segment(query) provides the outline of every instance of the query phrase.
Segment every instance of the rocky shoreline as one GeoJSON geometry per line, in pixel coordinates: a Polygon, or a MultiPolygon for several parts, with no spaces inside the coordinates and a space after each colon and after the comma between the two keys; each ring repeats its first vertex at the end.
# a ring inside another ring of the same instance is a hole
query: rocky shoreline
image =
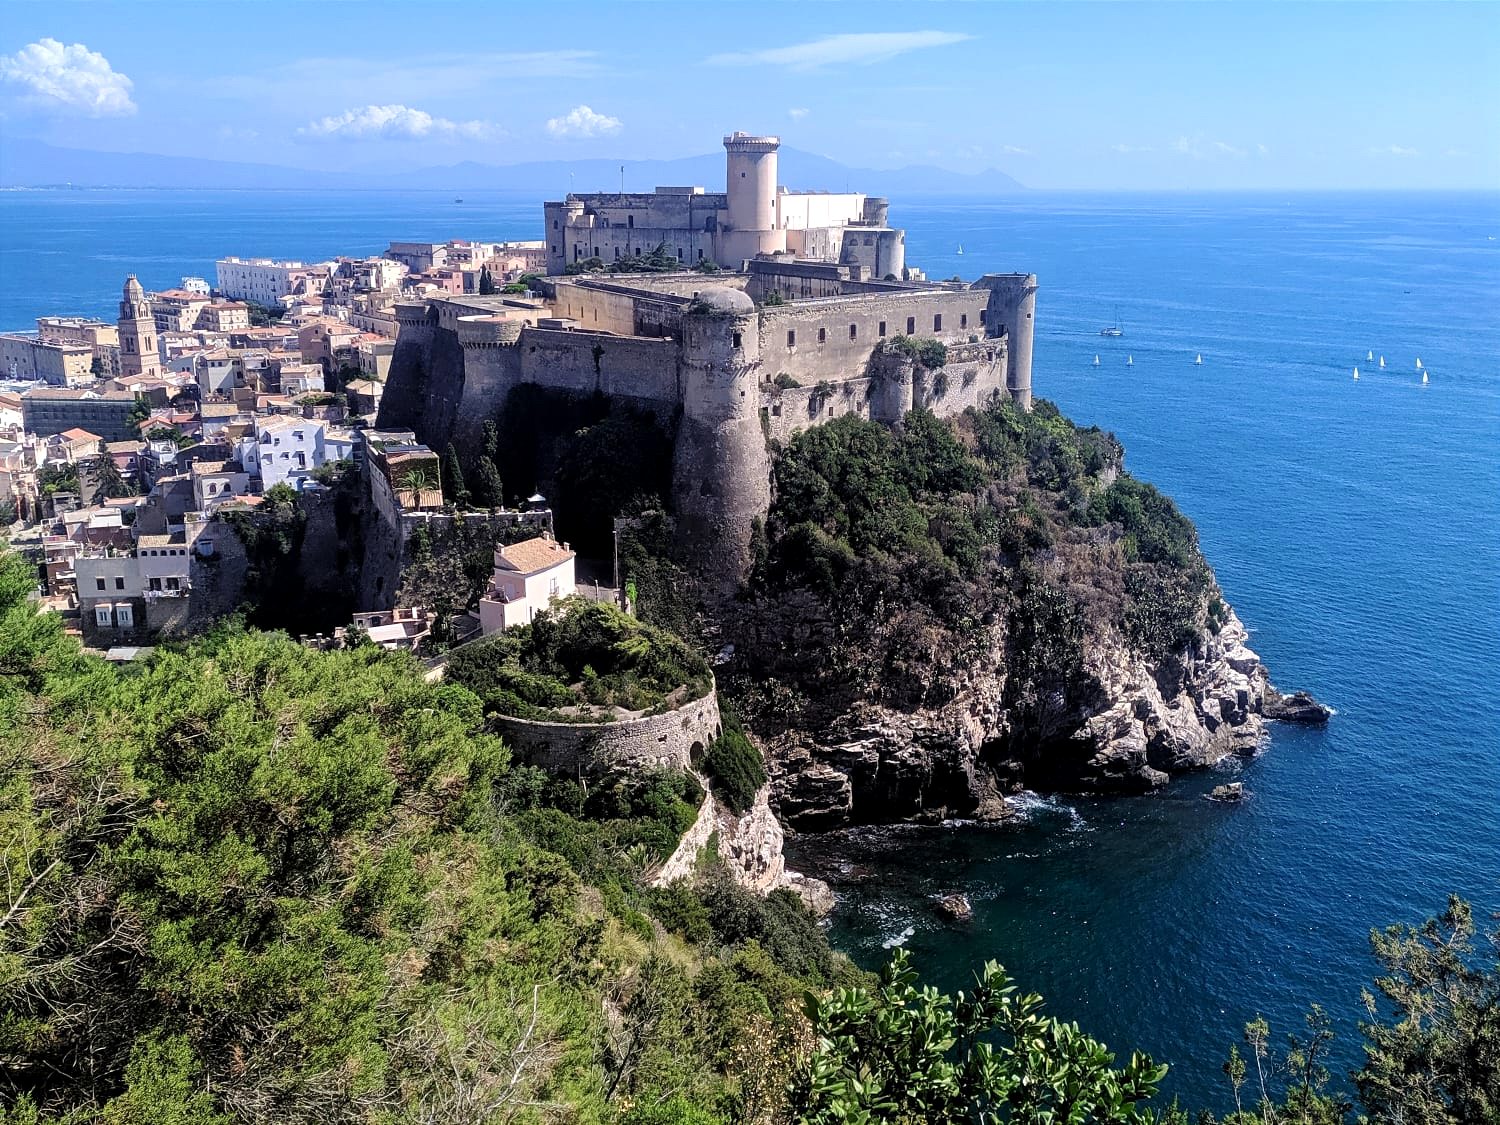
{"type": "Polygon", "coordinates": [[[1263,744],[1267,721],[1324,724],[1331,712],[1303,691],[1283,696],[1273,685],[1240,620],[1227,606],[1221,626],[1184,651],[1153,665],[1116,637],[1088,645],[1083,658],[1089,687],[1067,700],[1049,699],[1046,733],[1036,746],[1022,747],[1004,702],[1003,636],[992,637],[991,659],[976,663],[944,707],[907,713],[868,703],[859,703],[818,732],[791,732],[769,739],[765,747],[771,770],[771,804],[782,824],[797,832],[821,832],[855,824],[930,823],[953,818],[998,822],[1014,813],[1006,797],[1024,788],[1058,792],[1143,793],[1167,784],[1172,775],[1205,768],[1231,755],[1251,755],[1263,744]]]}

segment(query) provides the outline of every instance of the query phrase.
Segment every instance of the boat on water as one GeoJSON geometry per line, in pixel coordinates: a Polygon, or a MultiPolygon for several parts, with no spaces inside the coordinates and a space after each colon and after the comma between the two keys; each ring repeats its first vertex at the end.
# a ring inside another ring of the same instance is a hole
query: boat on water
{"type": "Polygon", "coordinates": [[[1127,357],[1127,366],[1133,366],[1134,361],[1133,360],[1133,355],[1127,357]]]}
{"type": "Polygon", "coordinates": [[[1202,358],[1201,353],[1196,355],[1194,363],[1196,366],[1200,366],[1204,363],[1202,358]]]}
{"type": "Polygon", "coordinates": [[[1382,354],[1378,361],[1378,365],[1380,369],[1385,369],[1385,360],[1382,354]]]}
{"type": "Polygon", "coordinates": [[[1353,380],[1358,381],[1360,377],[1360,373],[1358,368],[1356,365],[1353,370],[1353,380]]]}
{"type": "Polygon", "coordinates": [[[1423,370],[1423,364],[1419,356],[1416,360],[1415,365],[1417,370],[1423,370]]]}
{"type": "Polygon", "coordinates": [[[1097,354],[1095,354],[1092,365],[1095,367],[1100,367],[1100,356],[1097,354]]]}
{"type": "Polygon", "coordinates": [[[1367,351],[1367,362],[1373,362],[1375,357],[1373,351],[1367,351]]]}
{"type": "Polygon", "coordinates": [[[959,243],[957,247],[956,254],[960,256],[964,255],[965,252],[961,243],[959,243]]]}
{"type": "Polygon", "coordinates": [[[1123,328],[1118,313],[1117,308],[1114,324],[1101,328],[1099,334],[1106,337],[1119,337],[1123,336],[1123,328]]]}
{"type": "Polygon", "coordinates": [[[1423,385],[1427,385],[1429,382],[1429,377],[1427,371],[1424,370],[1423,372],[1421,381],[1423,385]]]}

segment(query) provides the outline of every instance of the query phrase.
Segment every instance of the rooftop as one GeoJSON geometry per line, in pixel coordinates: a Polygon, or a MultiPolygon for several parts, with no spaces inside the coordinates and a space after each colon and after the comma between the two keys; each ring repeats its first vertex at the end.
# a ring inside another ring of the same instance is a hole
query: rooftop
{"type": "Polygon", "coordinates": [[[534,574],[551,568],[575,557],[575,553],[553,539],[541,536],[497,549],[497,562],[503,562],[510,569],[525,575],[534,574]]]}

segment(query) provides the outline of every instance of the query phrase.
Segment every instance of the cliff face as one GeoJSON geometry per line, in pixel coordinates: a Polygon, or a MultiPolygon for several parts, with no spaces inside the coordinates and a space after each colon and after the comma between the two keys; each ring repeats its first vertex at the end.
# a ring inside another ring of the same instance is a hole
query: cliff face
{"type": "Polygon", "coordinates": [[[966,666],[939,673],[952,694],[940,705],[908,711],[862,700],[816,729],[785,731],[766,740],[776,807],[790,827],[814,832],[859,823],[956,818],[995,820],[1010,815],[1004,794],[1022,787],[1135,794],[1166,784],[1172,774],[1206,767],[1231,754],[1252,753],[1263,738],[1269,682],[1260,658],[1246,646],[1246,630],[1231,610],[1220,631],[1159,666],[1148,661],[1117,637],[1085,646],[1082,691],[1054,700],[1043,730],[1024,732],[1008,701],[1004,630],[994,630],[984,655],[966,666]]]}
{"type": "Polygon", "coordinates": [[[895,432],[858,422],[836,422],[796,437],[775,459],[775,495],[750,583],[716,621],[729,645],[720,677],[771,761],[774,805],[788,826],[803,830],[944,817],[998,819],[1008,814],[1006,794],[1023,789],[1136,793],[1165,784],[1170,775],[1255,749],[1269,717],[1317,721],[1326,715],[1313,701],[1279,697],[1199,550],[1193,526],[1164,495],[1123,472],[1121,448],[1109,434],[1074,427],[1046,403],[1029,415],[1001,403],[949,423],[914,411],[895,432]]]}

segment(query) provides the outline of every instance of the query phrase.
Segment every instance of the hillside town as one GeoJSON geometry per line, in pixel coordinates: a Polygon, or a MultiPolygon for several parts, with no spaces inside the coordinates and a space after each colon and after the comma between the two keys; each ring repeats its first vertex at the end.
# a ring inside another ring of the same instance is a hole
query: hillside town
{"type": "MultiPolygon", "coordinates": [[[[115,322],[70,315],[41,316],[34,331],[0,333],[0,532],[38,564],[46,602],[94,647],[127,653],[190,620],[210,620],[227,606],[193,610],[193,565],[213,558],[225,520],[277,498],[309,498],[347,477],[390,519],[444,509],[438,458],[409,432],[374,429],[396,342],[395,304],[438,296],[525,291],[524,278],[545,268],[544,243],[452,241],[444,243],[393,242],[382,256],[307,262],[231,257],[218,261],[215,282],[187,276],[174,288],[147,292],[134,275],[124,278],[115,322]]],[[[409,607],[355,615],[348,624],[386,647],[416,647],[426,634],[432,614],[409,607]]],[[[524,587],[507,610],[509,622],[531,616],[524,587]]],[[[496,598],[517,568],[497,553],[496,598]]],[[[550,532],[545,511],[534,511],[525,525],[550,532]]]]}

